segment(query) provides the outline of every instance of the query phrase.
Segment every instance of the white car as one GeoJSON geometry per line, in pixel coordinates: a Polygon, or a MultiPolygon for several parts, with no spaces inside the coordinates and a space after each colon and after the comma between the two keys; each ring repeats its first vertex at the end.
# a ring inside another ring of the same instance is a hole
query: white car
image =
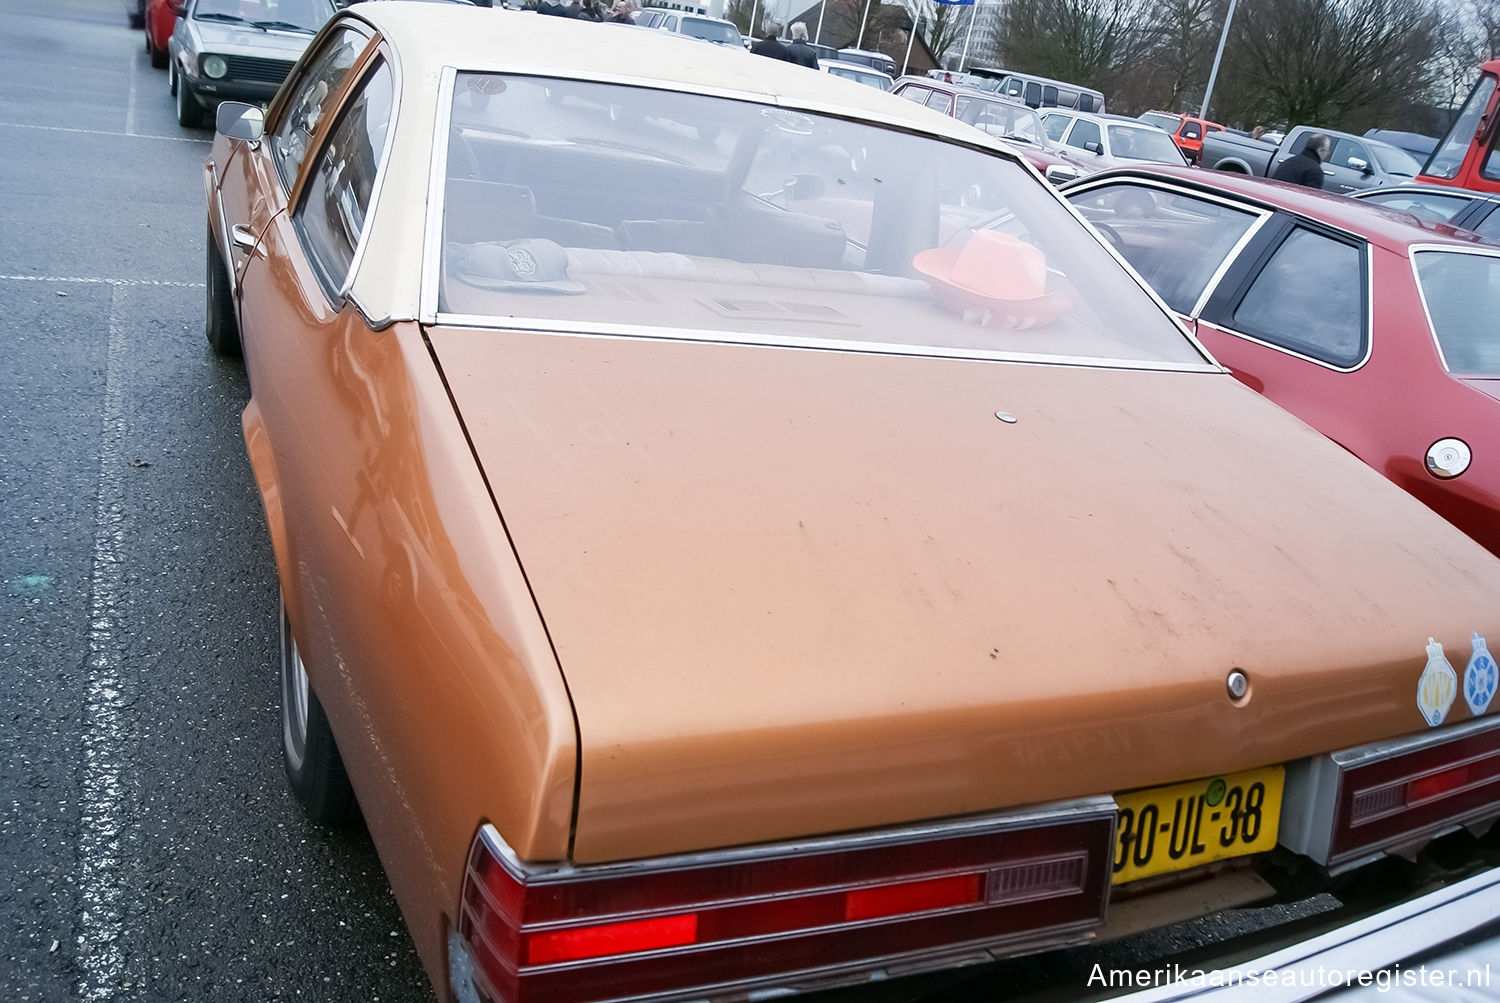
{"type": "Polygon", "coordinates": [[[722,45],[744,48],[744,40],[735,24],[729,20],[672,9],[646,7],[636,15],[636,26],[677,33],[722,45]]]}
{"type": "Polygon", "coordinates": [[[893,78],[885,73],[866,65],[838,60],[827,60],[819,59],[819,67],[822,71],[886,91],[891,90],[894,84],[893,78]]]}
{"type": "Polygon", "coordinates": [[[1042,122],[1048,137],[1055,142],[1085,154],[1095,154],[1100,169],[1151,162],[1187,167],[1187,161],[1170,136],[1155,126],[1133,118],[1108,114],[1094,114],[1068,110],[1050,109],[1042,113],[1042,122]]]}

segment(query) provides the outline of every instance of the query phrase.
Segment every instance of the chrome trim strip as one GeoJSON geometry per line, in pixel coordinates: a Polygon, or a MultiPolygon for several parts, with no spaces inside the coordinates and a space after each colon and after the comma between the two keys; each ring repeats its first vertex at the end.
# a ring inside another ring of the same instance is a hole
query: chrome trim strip
{"type": "Polygon", "coordinates": [[[1417,270],[1417,253],[1432,252],[1467,254],[1484,257],[1500,257],[1500,249],[1461,246],[1454,244],[1415,244],[1408,247],[1408,260],[1423,309],[1429,333],[1441,363],[1446,372],[1454,374],[1448,363],[1434,325],[1424,286],[1417,270]]]}
{"type": "Polygon", "coordinates": [[[375,179],[365,211],[364,223],[344,280],[337,294],[339,298],[347,298],[363,260],[389,172],[390,161],[400,119],[401,98],[403,81],[399,56],[394,47],[382,38],[377,50],[377,60],[389,66],[391,74],[391,117],[387,127],[387,133],[375,173],[375,179]]]}
{"type": "Polygon", "coordinates": [[[427,205],[419,285],[418,315],[422,323],[432,325],[437,319],[442,241],[442,227],[445,208],[444,197],[446,189],[449,129],[451,125],[457,69],[447,65],[442,71],[437,94],[438,106],[434,121],[427,205]]]}
{"type": "Polygon", "coordinates": [[[782,349],[807,349],[865,354],[980,361],[996,361],[1075,366],[1085,368],[1162,372],[1223,373],[1227,370],[1214,363],[1181,363],[969,349],[791,336],[738,334],[726,331],[599,323],[586,332],[568,326],[577,323],[535,318],[480,316],[443,313],[423,322],[430,325],[514,331],[547,336],[613,340],[645,340],[663,342],[728,345],[782,349]]]}
{"type": "Polygon", "coordinates": [[[223,206],[221,187],[221,182],[218,177],[216,162],[211,159],[206,163],[210,181],[210,197],[220,225],[219,231],[221,260],[228,277],[230,298],[237,298],[239,294],[238,274],[234,264],[230,239],[230,229],[223,206]]]}
{"type": "Polygon", "coordinates": [[[685,869],[822,853],[830,853],[1008,831],[1107,818],[1113,826],[1116,806],[1113,796],[1097,796],[998,813],[846,834],[691,853],[604,864],[532,863],[521,861],[492,824],[485,823],[478,832],[486,847],[519,879],[546,882],[588,878],[600,878],[685,869]]]}
{"type": "MultiPolygon", "coordinates": [[[[1318,980],[1317,973],[1376,972],[1389,969],[1493,921],[1500,912],[1500,868],[1496,868],[1343,926],[1290,947],[1211,972],[1203,979],[1178,982],[1115,998],[1120,1003],[1167,1003],[1184,1000],[1243,1001],[1254,1003],[1273,997],[1281,1001],[1304,1000],[1327,993],[1332,984],[1318,980]],[[1244,981],[1250,973],[1260,973],[1255,984],[1244,981]],[[1277,972],[1274,983],[1263,974],[1277,972]]],[[[1447,967],[1438,962],[1428,962],[1432,967],[1447,967]]]]}
{"type": "Polygon", "coordinates": [[[1329,758],[1342,769],[1350,769],[1465,738],[1477,733],[1500,729],[1500,716],[1488,716],[1414,735],[1342,750],[1329,754],[1329,758]]]}

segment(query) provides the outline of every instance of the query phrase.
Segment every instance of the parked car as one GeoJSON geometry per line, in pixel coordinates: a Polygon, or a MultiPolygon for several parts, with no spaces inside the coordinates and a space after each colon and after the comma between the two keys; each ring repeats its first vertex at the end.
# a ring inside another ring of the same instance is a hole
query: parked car
{"type": "Polygon", "coordinates": [[[1500,555],[1500,452],[1490,453],[1500,421],[1500,343],[1492,326],[1500,308],[1500,249],[1442,224],[1422,224],[1411,216],[1293,186],[1175,171],[1140,170],[1104,173],[1068,189],[1067,198],[1106,233],[1138,272],[1189,325],[1209,350],[1247,384],[1300,417],[1422,501],[1490,550],[1500,555]]]}
{"type": "Polygon", "coordinates": [[[1087,113],[1104,113],[1106,109],[1102,92],[1094,88],[1029,74],[1007,71],[997,86],[997,92],[1036,109],[1056,108],[1073,109],[1087,113]]]}
{"type": "Polygon", "coordinates": [[[317,31],[336,13],[332,0],[188,0],[169,41],[169,91],[175,99],[178,124],[192,129],[201,125],[205,109],[212,110],[221,100],[269,101],[317,31]]]}
{"type": "Polygon", "coordinates": [[[969,124],[1010,145],[1026,158],[1050,181],[1059,184],[1076,179],[1098,168],[1082,157],[1072,155],[1050,141],[1043,130],[1041,118],[1031,109],[1020,103],[958,85],[945,83],[935,78],[908,76],[894,82],[893,94],[969,124]]]}
{"type": "Polygon", "coordinates": [[[839,60],[819,58],[819,67],[822,71],[886,91],[891,90],[894,85],[893,79],[888,75],[867,65],[846,62],[839,60]]]}
{"type": "Polygon", "coordinates": [[[1224,131],[1224,126],[1201,118],[1159,111],[1149,111],[1138,116],[1139,120],[1161,129],[1169,134],[1190,165],[1197,163],[1201,156],[1204,136],[1209,133],[1224,131]]]}
{"type": "Polygon", "coordinates": [[[1011,152],[965,124],[795,66],[636,30],[628,47],[594,23],[442,4],[371,3],[337,14],[269,107],[220,105],[207,180],[207,338],[218,351],[242,350],[252,392],[242,422],[281,586],[283,762],[294,794],[315,820],[346,819],[356,800],[440,1001],[750,998],[1088,941],[1123,896],[1163,923],[1189,883],[1194,913],[1275,892],[1295,861],[1320,876],[1500,814],[1488,764],[1500,754],[1500,716],[1456,704],[1435,652],[1500,629],[1500,562],[1337,447],[1239,384],[1195,343],[1065,203],[1011,152]],[[638,107],[625,128],[602,111],[638,107]]]}
{"type": "Polygon", "coordinates": [[[721,45],[744,48],[745,40],[734,23],[726,19],[663,8],[644,8],[636,15],[636,26],[676,33],[721,45]]]}
{"type": "Polygon", "coordinates": [[[1410,154],[1390,144],[1347,133],[1299,126],[1291,129],[1277,145],[1221,132],[1204,137],[1200,166],[1216,170],[1267,177],[1284,161],[1302,152],[1308,136],[1319,132],[1333,140],[1330,157],[1323,165],[1325,191],[1350,192],[1366,188],[1410,182],[1422,167],[1410,154]]]}
{"type": "Polygon", "coordinates": [[[1351,194],[1362,201],[1408,212],[1425,221],[1446,223],[1451,226],[1470,231],[1492,241],[1500,239],[1500,194],[1437,186],[1423,183],[1365,190],[1351,194]]]}
{"type": "Polygon", "coordinates": [[[1092,171],[1138,162],[1149,162],[1184,165],[1188,161],[1171,138],[1158,128],[1124,116],[1090,114],[1060,110],[1047,110],[1040,116],[1047,136],[1086,163],[1092,160],[1092,171]]]}
{"type": "Polygon", "coordinates": [[[1364,133],[1364,137],[1394,145],[1410,154],[1419,163],[1425,163],[1436,148],[1439,142],[1437,138],[1421,134],[1404,131],[1373,128],[1364,133]]]}
{"type": "Polygon", "coordinates": [[[145,47],[154,68],[166,68],[168,61],[169,43],[179,17],[183,15],[187,0],[146,0],[144,20],[145,47]]]}
{"type": "Polygon", "coordinates": [[[894,79],[898,74],[898,65],[891,57],[882,52],[852,48],[838,49],[837,57],[840,61],[856,63],[869,66],[886,74],[894,79]]]}

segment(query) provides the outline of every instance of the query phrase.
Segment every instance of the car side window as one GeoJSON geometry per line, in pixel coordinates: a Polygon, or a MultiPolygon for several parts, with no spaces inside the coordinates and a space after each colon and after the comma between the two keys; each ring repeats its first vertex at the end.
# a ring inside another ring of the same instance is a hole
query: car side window
{"type": "Polygon", "coordinates": [[[1500,210],[1492,212],[1482,220],[1472,227],[1472,232],[1491,240],[1500,239],[1500,210]]]}
{"type": "Polygon", "coordinates": [[[1259,217],[1254,213],[1215,201],[1154,187],[1118,183],[1069,195],[1069,199],[1106,237],[1173,311],[1190,315],[1216,271],[1259,217]]]}
{"type": "Polygon", "coordinates": [[[1042,95],[1042,88],[1040,84],[1033,82],[1026,82],[1024,92],[1024,102],[1030,106],[1035,107],[1043,106],[1042,95]]]}
{"type": "Polygon", "coordinates": [[[1077,101],[1077,108],[1081,111],[1088,112],[1092,112],[1096,111],[1094,98],[1093,95],[1086,93],[1081,93],[1077,101]]]}
{"type": "Polygon", "coordinates": [[[1068,135],[1066,141],[1066,145],[1081,149],[1089,149],[1089,144],[1093,145],[1094,150],[1102,149],[1102,135],[1100,127],[1097,123],[1080,119],[1075,121],[1074,127],[1068,135]]]}
{"type": "Polygon", "coordinates": [[[931,92],[927,88],[912,86],[907,86],[899,91],[899,96],[915,103],[923,104],[931,92]]]}
{"type": "Polygon", "coordinates": [[[1357,171],[1361,171],[1373,164],[1370,153],[1364,145],[1353,140],[1341,138],[1336,143],[1329,160],[1331,165],[1357,171]]]}
{"type": "Polygon", "coordinates": [[[1060,106],[1059,95],[1057,87],[1050,85],[1045,85],[1042,90],[1042,97],[1041,102],[1043,106],[1060,106]]]}
{"type": "Polygon", "coordinates": [[[272,152],[284,185],[288,190],[292,188],[327,101],[364,49],[368,41],[364,35],[350,28],[344,28],[331,35],[294,85],[295,89],[282,120],[276,127],[271,143],[272,152]]]}
{"type": "Polygon", "coordinates": [[[329,295],[335,295],[347,278],[364,226],[391,119],[393,88],[391,73],[384,60],[377,60],[366,78],[349,97],[323,147],[316,154],[300,205],[293,217],[296,229],[329,295]]]}
{"type": "Polygon", "coordinates": [[[1238,330],[1267,342],[1341,368],[1356,366],[1364,357],[1366,333],[1365,289],[1362,248],[1304,228],[1295,228],[1272,255],[1233,313],[1233,324],[1238,330]]]}
{"type": "Polygon", "coordinates": [[[1062,115],[1048,115],[1043,118],[1044,129],[1048,138],[1054,141],[1061,141],[1071,121],[1069,117],[1062,115]]]}
{"type": "Polygon", "coordinates": [[[948,94],[943,92],[933,91],[928,97],[926,103],[927,107],[938,111],[944,114],[948,114],[952,106],[952,97],[948,94]]]}

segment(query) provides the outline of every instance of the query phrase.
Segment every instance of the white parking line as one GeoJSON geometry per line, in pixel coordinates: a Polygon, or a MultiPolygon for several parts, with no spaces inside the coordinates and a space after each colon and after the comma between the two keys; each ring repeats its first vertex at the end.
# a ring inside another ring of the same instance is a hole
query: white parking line
{"type": "Polygon", "coordinates": [[[207,138],[168,136],[76,128],[5,122],[0,122],[0,128],[24,129],[127,138],[138,138],[172,142],[195,143],[209,145],[212,141],[207,138]]]}
{"type": "Polygon", "coordinates": [[[138,57],[133,49],[128,64],[128,97],[125,127],[125,134],[135,136],[135,120],[137,89],[137,67],[138,57]]]}
{"type": "Polygon", "coordinates": [[[8,274],[0,274],[0,281],[30,282],[60,284],[102,284],[114,287],[159,287],[182,288],[203,288],[206,283],[165,280],[128,279],[101,277],[68,277],[8,274]]]}
{"type": "Polygon", "coordinates": [[[112,1001],[124,976],[123,919],[120,898],[124,827],[123,804],[126,737],[122,713],[130,699],[130,686],[122,673],[121,609],[125,598],[123,553],[125,510],[122,451],[125,428],[123,365],[127,344],[117,306],[118,290],[112,288],[110,309],[91,588],[89,650],[84,706],[83,762],[79,873],[82,906],[77,960],[82,971],[77,998],[87,1001],[112,1001]]]}

